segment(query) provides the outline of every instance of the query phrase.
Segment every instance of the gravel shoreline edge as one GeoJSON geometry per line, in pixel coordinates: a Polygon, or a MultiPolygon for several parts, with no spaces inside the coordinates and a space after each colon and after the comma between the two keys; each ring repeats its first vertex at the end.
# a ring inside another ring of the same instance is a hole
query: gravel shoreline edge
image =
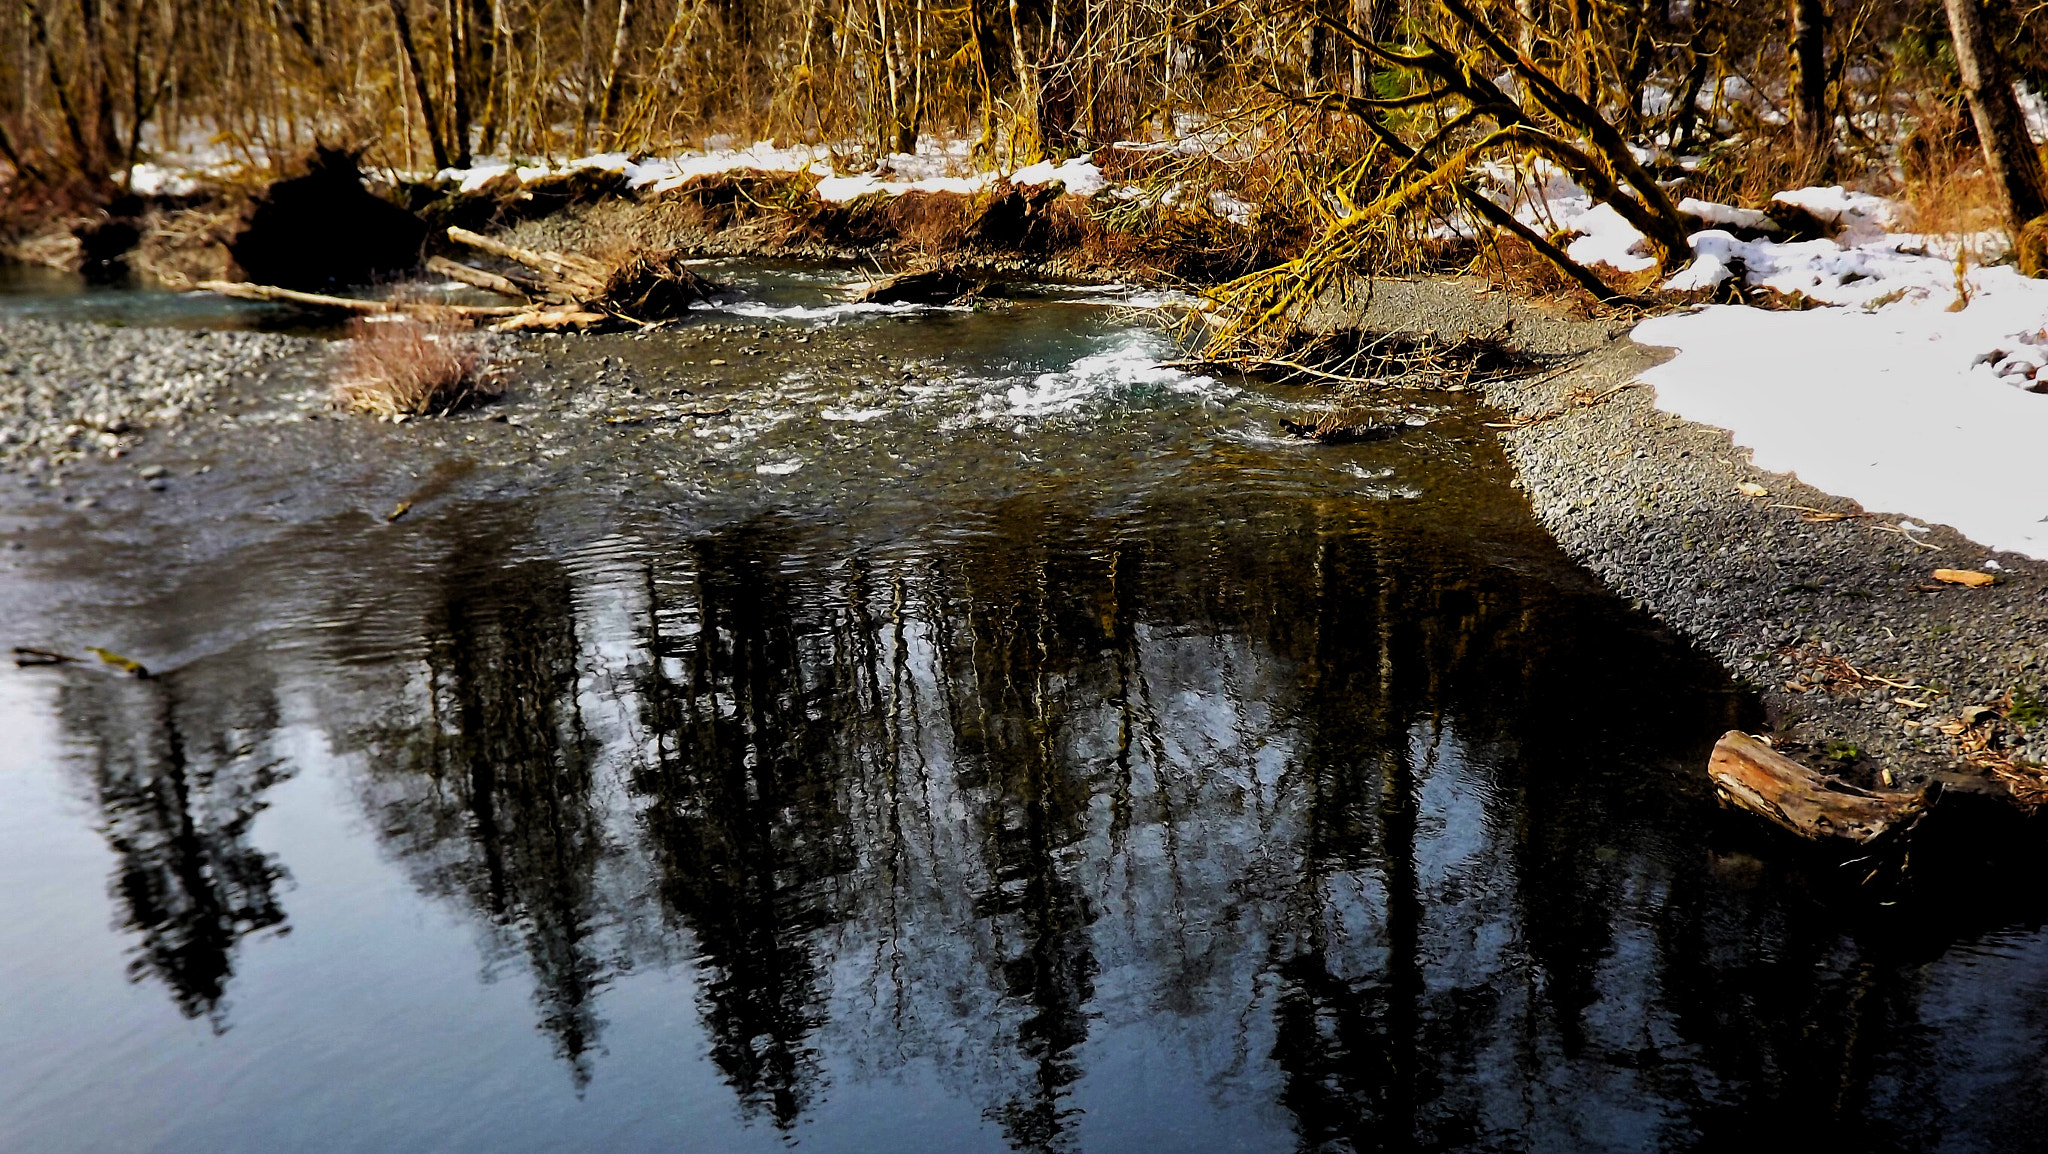
{"type": "Polygon", "coordinates": [[[1511,318],[1508,342],[1520,353],[1558,368],[1484,386],[1484,398],[1503,414],[1498,434],[1536,515],[1568,555],[1616,592],[1702,647],[1759,696],[1775,743],[1792,757],[1862,785],[1909,787],[1926,783],[2009,798],[2032,810],[2048,798],[2048,694],[2048,563],[1989,550],[1940,525],[1914,542],[1895,530],[1899,518],[1817,490],[1788,475],[1757,470],[1727,431],[1678,418],[1656,407],[1654,390],[1636,377],[1669,355],[1628,339],[1629,322],[1573,319],[1546,307],[1490,291],[1483,281],[1417,280],[1354,286],[1315,323],[1347,323],[1369,331],[1424,330],[1445,337],[1496,332],[1511,318]],[[1935,568],[1977,569],[1994,560],[1999,583],[1981,589],[1938,583],[1935,568]]]}

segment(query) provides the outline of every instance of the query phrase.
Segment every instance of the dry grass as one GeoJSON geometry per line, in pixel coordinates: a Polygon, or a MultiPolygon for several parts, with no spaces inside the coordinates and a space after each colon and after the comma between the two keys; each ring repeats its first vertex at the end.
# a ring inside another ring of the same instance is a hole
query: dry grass
{"type": "Polygon", "coordinates": [[[1912,227],[1919,232],[1932,235],[1951,235],[1967,238],[1989,231],[2004,231],[2006,226],[1993,181],[1979,164],[1968,164],[1953,170],[1907,180],[1902,197],[1912,208],[1912,227]]]}
{"type": "Polygon", "coordinates": [[[410,318],[367,320],[356,321],[342,371],[334,387],[335,401],[345,409],[393,419],[444,414],[498,396],[503,387],[480,335],[455,323],[410,318]]]}
{"type": "MultiPolygon", "coordinates": [[[[1524,294],[1537,299],[1575,303],[1590,307],[1597,303],[1590,293],[1524,240],[1509,234],[1489,235],[1479,246],[1468,268],[1469,273],[1484,277],[1498,289],[1524,294]]],[[[1612,285],[1617,279],[1612,269],[1602,267],[1596,271],[1612,285]]],[[[1556,244],[1560,238],[1550,238],[1556,244]]]]}

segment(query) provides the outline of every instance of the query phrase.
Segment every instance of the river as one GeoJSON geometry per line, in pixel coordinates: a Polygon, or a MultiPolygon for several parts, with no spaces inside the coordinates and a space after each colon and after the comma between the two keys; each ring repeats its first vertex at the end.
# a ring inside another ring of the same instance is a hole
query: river
{"type": "MultiPolygon", "coordinates": [[[[1716,1150],[1795,1137],[1839,1149],[2033,1149],[2048,1118],[2048,943],[2032,903],[1901,909],[1867,899],[1791,847],[1716,812],[1701,767],[1720,731],[1757,721],[1741,687],[1567,561],[1534,521],[1477,405],[1447,394],[1393,394],[1376,415],[1405,431],[1378,444],[1308,445],[1278,431],[1315,393],[1158,368],[1173,348],[1135,293],[1050,288],[975,310],[857,310],[831,303],[847,272],[729,264],[726,308],[670,333],[532,341],[507,400],[467,417],[394,426],[317,412],[323,363],[249,385],[228,427],[153,439],[138,456],[0,495],[7,644],[113,648],[150,666],[146,680],[80,664],[0,673],[0,1146],[10,1150],[1716,1150]]],[[[140,324],[276,324],[263,310],[18,282],[0,307],[140,324]]]]}

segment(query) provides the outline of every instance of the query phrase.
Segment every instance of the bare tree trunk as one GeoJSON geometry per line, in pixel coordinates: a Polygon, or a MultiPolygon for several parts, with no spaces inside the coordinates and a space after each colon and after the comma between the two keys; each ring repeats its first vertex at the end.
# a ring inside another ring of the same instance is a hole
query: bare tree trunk
{"type": "Polygon", "coordinates": [[[427,132],[436,171],[450,167],[450,157],[413,36],[405,0],[388,0],[399,42],[409,70],[427,132]]]}
{"type": "Polygon", "coordinates": [[[1824,0],[1791,0],[1791,10],[1794,81],[1792,116],[1795,140],[1804,177],[1825,180],[1831,171],[1832,137],[1826,99],[1827,78],[1825,52],[1828,18],[1824,0]]]}
{"type": "MultiPolygon", "coordinates": [[[[1371,76],[1374,66],[1372,58],[1354,42],[1350,49],[1351,95],[1370,96],[1371,76]]],[[[1373,0],[1348,0],[1347,20],[1351,27],[1358,30],[1366,41],[1378,39],[1373,0]]]]}
{"type": "Polygon", "coordinates": [[[111,68],[108,60],[102,11],[98,0],[79,0],[78,8],[85,47],[85,78],[91,85],[93,135],[101,157],[106,161],[114,160],[120,152],[119,137],[115,125],[115,101],[111,68]]]}
{"type": "Polygon", "coordinates": [[[594,62],[591,36],[592,0],[581,0],[579,25],[580,65],[577,85],[579,102],[574,147],[579,153],[584,150],[587,132],[592,116],[591,88],[594,77],[594,62]]]}
{"type": "Polygon", "coordinates": [[[472,121],[470,92],[472,75],[466,6],[459,0],[445,0],[444,13],[447,24],[448,78],[451,117],[450,134],[453,146],[454,162],[457,167],[468,168],[471,162],[470,131],[472,121]]]}
{"type": "Polygon", "coordinates": [[[509,96],[509,80],[499,74],[499,41],[506,25],[501,0],[473,0],[479,22],[483,24],[485,33],[482,43],[481,72],[486,79],[485,106],[481,131],[481,145],[487,155],[495,150],[503,107],[509,96]]]}
{"type": "Polygon", "coordinates": [[[90,177],[98,176],[98,166],[86,139],[81,121],[67,84],[64,72],[50,37],[46,20],[35,0],[24,0],[24,7],[30,19],[32,29],[44,56],[50,79],[68,135],[74,150],[73,162],[81,172],[90,177]]]}
{"type": "Polygon", "coordinates": [[[886,0],[874,0],[875,33],[886,83],[886,123],[879,135],[878,145],[883,152],[906,152],[903,142],[904,124],[903,87],[895,34],[888,17],[886,0]]]}
{"type": "Polygon", "coordinates": [[[614,36],[608,63],[605,86],[598,120],[610,139],[615,139],[614,120],[620,98],[625,76],[624,62],[627,54],[629,26],[633,9],[632,0],[619,0],[615,23],[614,36]]]}
{"type": "Polygon", "coordinates": [[[2048,182],[1989,29],[1985,25],[1980,0],[1945,0],[1956,58],[1989,173],[1994,180],[2012,232],[2018,238],[2028,224],[2048,214],[2048,182]]]}
{"type": "MultiPolygon", "coordinates": [[[[1042,152],[1042,132],[1037,122],[1039,109],[1039,83],[1036,70],[1026,52],[1022,28],[1019,0],[1009,0],[1008,5],[1013,63],[1020,92],[1017,108],[1030,118],[1029,137],[1023,143],[1023,155],[1016,158],[1026,163],[1038,161],[1042,152]]],[[[1013,133],[1013,150],[1016,135],[1026,130],[1021,118],[1013,133]]]]}

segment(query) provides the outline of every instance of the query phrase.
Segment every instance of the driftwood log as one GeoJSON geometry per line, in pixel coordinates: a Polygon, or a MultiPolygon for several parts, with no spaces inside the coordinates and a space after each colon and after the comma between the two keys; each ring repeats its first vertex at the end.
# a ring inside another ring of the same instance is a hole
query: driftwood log
{"type": "Polygon", "coordinates": [[[494,326],[499,331],[567,330],[582,331],[621,323],[645,324],[676,319],[696,305],[709,301],[723,287],[695,274],[677,249],[642,251],[614,269],[579,254],[534,250],[506,243],[457,227],[448,229],[449,240],[522,267],[531,275],[488,273],[438,257],[428,263],[429,269],[476,286],[523,297],[545,308],[536,308],[494,326]]]}
{"type": "Polygon", "coordinates": [[[537,274],[540,286],[548,295],[562,302],[595,300],[603,294],[609,270],[598,261],[578,254],[533,250],[495,240],[459,227],[452,227],[446,232],[450,240],[483,253],[524,266],[537,274]]]}
{"type": "Polygon", "coordinates": [[[521,300],[531,299],[528,289],[509,277],[479,269],[435,255],[427,260],[425,266],[427,271],[467,285],[521,300]]]}
{"type": "Polygon", "coordinates": [[[642,250],[614,269],[581,254],[534,250],[512,245],[458,227],[447,230],[450,240],[521,267],[518,271],[492,272],[435,255],[424,263],[429,272],[525,302],[506,306],[456,305],[340,297],[265,284],[221,281],[203,281],[194,287],[237,298],[282,303],[318,311],[366,315],[398,314],[492,322],[495,331],[582,331],[644,325],[676,319],[695,306],[711,300],[724,287],[697,275],[677,249],[642,250]]]}
{"type": "Polygon", "coordinates": [[[1932,791],[1876,793],[1814,771],[1774,751],[1760,740],[1738,731],[1729,731],[1717,742],[1710,759],[1709,774],[1723,803],[1756,815],[1803,838],[1846,848],[1868,846],[1894,831],[1903,832],[1930,806],[1932,791]]]}
{"type": "Polygon", "coordinates": [[[955,268],[940,265],[901,273],[851,287],[852,300],[863,303],[895,304],[948,305],[980,292],[981,284],[955,268]]]}
{"type": "Polygon", "coordinates": [[[513,316],[529,310],[519,306],[486,306],[433,304],[340,297],[254,283],[209,280],[197,282],[193,288],[235,298],[295,305],[307,309],[363,315],[424,313],[467,318],[493,318],[513,316]]]}

